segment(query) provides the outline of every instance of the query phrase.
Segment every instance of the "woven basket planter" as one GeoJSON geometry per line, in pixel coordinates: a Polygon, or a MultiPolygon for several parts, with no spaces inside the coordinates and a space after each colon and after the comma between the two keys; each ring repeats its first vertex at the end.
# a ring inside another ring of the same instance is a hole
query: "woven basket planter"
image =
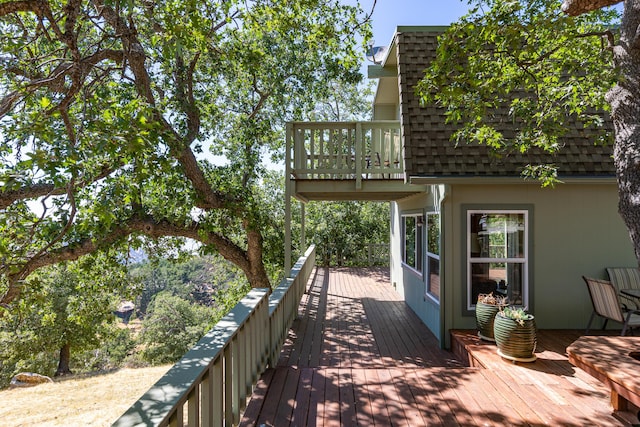
{"type": "Polygon", "coordinates": [[[501,312],[495,316],[494,325],[494,335],[499,355],[504,358],[512,361],[523,362],[532,362],[536,360],[535,351],[537,341],[535,320],[532,315],[528,320],[524,320],[524,325],[522,326],[514,320],[503,316],[501,312]]]}
{"type": "Polygon", "coordinates": [[[478,336],[483,340],[494,342],[495,341],[494,334],[494,319],[496,315],[500,310],[500,306],[493,304],[486,304],[481,302],[477,302],[475,311],[477,330],[478,328],[478,336]]]}

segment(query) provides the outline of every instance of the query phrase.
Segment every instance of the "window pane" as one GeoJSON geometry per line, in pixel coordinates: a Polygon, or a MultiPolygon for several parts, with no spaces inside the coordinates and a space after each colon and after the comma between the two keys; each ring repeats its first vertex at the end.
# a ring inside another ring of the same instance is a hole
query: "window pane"
{"type": "Polygon", "coordinates": [[[423,221],[423,217],[416,217],[416,228],[415,239],[416,243],[415,248],[415,263],[414,267],[417,271],[422,272],[423,270],[424,246],[423,227],[424,229],[423,221]]]}
{"type": "Polygon", "coordinates": [[[428,287],[427,285],[428,292],[439,300],[440,294],[440,276],[439,271],[440,263],[439,259],[429,256],[428,259],[428,287]]]}
{"type": "Polygon", "coordinates": [[[523,290],[524,276],[523,278],[524,267],[524,263],[472,263],[471,289],[472,289],[471,302],[475,305],[477,301],[478,294],[493,292],[495,296],[501,294],[508,296],[510,304],[519,305],[523,305],[523,290]]]}
{"type": "Polygon", "coordinates": [[[415,250],[416,240],[415,242],[416,234],[416,217],[404,217],[405,223],[405,258],[404,260],[407,265],[414,267],[416,258],[415,250]]]}
{"type": "Polygon", "coordinates": [[[510,304],[519,305],[527,305],[527,292],[526,273],[527,269],[526,246],[526,226],[527,216],[525,211],[502,212],[498,211],[472,212],[468,212],[468,265],[468,307],[472,308],[477,302],[478,294],[492,292],[508,296],[510,304]]]}
{"type": "Polygon", "coordinates": [[[492,258],[496,259],[519,258],[524,258],[524,214],[518,213],[498,214],[476,213],[471,215],[470,222],[471,231],[470,240],[470,256],[473,258],[492,258]]]}
{"type": "Polygon", "coordinates": [[[427,214],[427,221],[428,243],[427,251],[432,254],[440,255],[439,247],[440,241],[440,227],[439,214],[427,214]]]}
{"type": "Polygon", "coordinates": [[[511,214],[508,218],[508,223],[507,246],[508,250],[507,255],[508,258],[525,258],[525,253],[524,247],[525,239],[525,235],[524,214],[511,214]]]}

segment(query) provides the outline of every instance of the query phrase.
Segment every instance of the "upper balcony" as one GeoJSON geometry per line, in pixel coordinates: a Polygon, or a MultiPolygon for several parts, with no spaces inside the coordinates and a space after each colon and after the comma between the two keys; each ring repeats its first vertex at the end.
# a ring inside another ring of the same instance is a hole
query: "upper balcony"
{"type": "Polygon", "coordinates": [[[424,186],[414,185],[405,182],[400,121],[372,121],[370,122],[292,122],[287,125],[286,144],[286,158],[287,172],[292,188],[292,195],[302,201],[317,200],[374,200],[383,201],[396,200],[425,190],[424,186]]]}

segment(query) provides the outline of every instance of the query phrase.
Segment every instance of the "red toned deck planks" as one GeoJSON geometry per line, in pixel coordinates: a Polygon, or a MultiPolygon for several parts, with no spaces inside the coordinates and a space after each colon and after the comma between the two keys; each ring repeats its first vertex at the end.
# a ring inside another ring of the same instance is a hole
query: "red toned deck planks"
{"type": "Polygon", "coordinates": [[[242,426],[368,426],[495,425],[626,426],[638,421],[630,412],[614,413],[610,405],[608,392],[598,381],[574,367],[567,360],[566,347],[581,335],[578,331],[538,331],[537,362],[526,364],[516,364],[503,360],[496,354],[494,345],[479,340],[473,331],[452,331],[453,347],[463,354],[457,355],[439,348],[439,343],[389,284],[388,272],[383,269],[327,269],[318,267],[313,275],[299,308],[299,316],[293,325],[277,366],[265,373],[250,400],[241,422],[242,426]],[[464,367],[469,359],[475,367],[464,367]]]}

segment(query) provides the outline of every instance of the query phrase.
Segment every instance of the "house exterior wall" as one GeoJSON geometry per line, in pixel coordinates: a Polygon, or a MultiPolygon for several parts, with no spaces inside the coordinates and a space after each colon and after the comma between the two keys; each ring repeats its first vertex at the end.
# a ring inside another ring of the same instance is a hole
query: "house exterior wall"
{"type": "MultiPolygon", "coordinates": [[[[610,145],[594,144],[603,130],[587,128],[575,118],[568,118],[566,124],[569,130],[562,140],[563,150],[553,155],[538,149],[494,157],[487,146],[474,143],[455,145],[450,138],[457,128],[456,124],[446,122],[446,111],[436,105],[424,105],[415,94],[415,85],[424,77],[424,71],[436,55],[437,39],[446,27],[398,27],[391,46],[385,69],[397,66],[398,116],[401,121],[405,178],[413,184],[436,184],[424,195],[392,203],[391,246],[391,279],[407,303],[441,341],[445,347],[449,346],[449,328],[475,328],[474,312],[466,306],[466,209],[526,209],[529,215],[528,254],[529,306],[540,328],[584,328],[591,313],[591,303],[581,275],[606,278],[605,268],[611,266],[633,266],[637,264],[627,230],[617,212],[617,191],[610,145]],[[402,263],[402,214],[421,209],[424,213],[439,210],[441,225],[440,271],[440,305],[425,296],[425,279],[410,272],[402,263]],[[542,189],[538,182],[523,182],[521,173],[525,164],[555,164],[568,183],[559,185],[554,189],[542,189]]],[[[375,118],[381,118],[392,113],[388,99],[395,90],[390,76],[383,73],[375,100],[382,104],[375,110],[375,118]]],[[[489,118],[504,124],[505,138],[514,138],[508,109],[497,109],[489,118]]],[[[493,274],[499,270],[495,262],[480,260],[475,263],[493,274]]],[[[502,277],[518,277],[517,268],[505,269],[502,277]]],[[[474,291],[492,283],[478,280],[474,291]]],[[[517,265],[520,259],[511,259],[509,265],[517,265]]],[[[605,119],[606,127],[611,130],[611,123],[605,119]]],[[[510,293],[515,286],[504,286],[510,293]]]]}
{"type": "Polygon", "coordinates": [[[373,111],[373,120],[397,120],[399,116],[398,109],[398,104],[384,104],[382,105],[374,104],[373,111]]]}
{"type": "MultiPolygon", "coordinates": [[[[402,295],[405,301],[437,338],[441,340],[440,304],[425,294],[426,284],[424,273],[420,274],[402,264],[402,235],[401,218],[403,214],[425,213],[439,209],[433,202],[434,192],[420,194],[391,204],[391,269],[391,281],[396,290],[402,295]]],[[[426,265],[424,259],[422,265],[426,265]]]]}
{"type": "Polygon", "coordinates": [[[536,316],[537,327],[546,329],[585,328],[592,310],[590,299],[582,275],[606,279],[605,267],[637,265],[627,230],[617,211],[617,192],[615,184],[561,184],[552,189],[542,189],[538,183],[518,184],[469,185],[459,184],[447,186],[446,196],[440,206],[442,227],[441,270],[441,307],[425,295],[425,280],[401,264],[402,245],[401,214],[419,211],[426,212],[436,209],[437,198],[431,192],[392,203],[391,230],[391,280],[406,302],[441,341],[444,347],[449,347],[449,329],[475,329],[475,316],[466,310],[466,208],[499,209],[510,209],[527,207],[530,211],[529,274],[530,311],[536,316]]]}
{"type": "Polygon", "coordinates": [[[626,228],[617,211],[617,185],[613,184],[561,184],[553,189],[543,189],[537,184],[505,185],[453,185],[447,202],[452,212],[452,220],[447,225],[446,254],[451,258],[446,264],[448,274],[446,285],[452,296],[446,308],[453,313],[451,324],[447,328],[475,328],[475,318],[465,312],[466,287],[465,265],[466,236],[464,232],[466,218],[465,207],[504,208],[531,205],[529,255],[529,276],[530,308],[536,319],[537,327],[546,329],[585,328],[592,310],[590,299],[582,275],[606,279],[605,268],[611,266],[633,266],[637,264],[626,228]]]}

